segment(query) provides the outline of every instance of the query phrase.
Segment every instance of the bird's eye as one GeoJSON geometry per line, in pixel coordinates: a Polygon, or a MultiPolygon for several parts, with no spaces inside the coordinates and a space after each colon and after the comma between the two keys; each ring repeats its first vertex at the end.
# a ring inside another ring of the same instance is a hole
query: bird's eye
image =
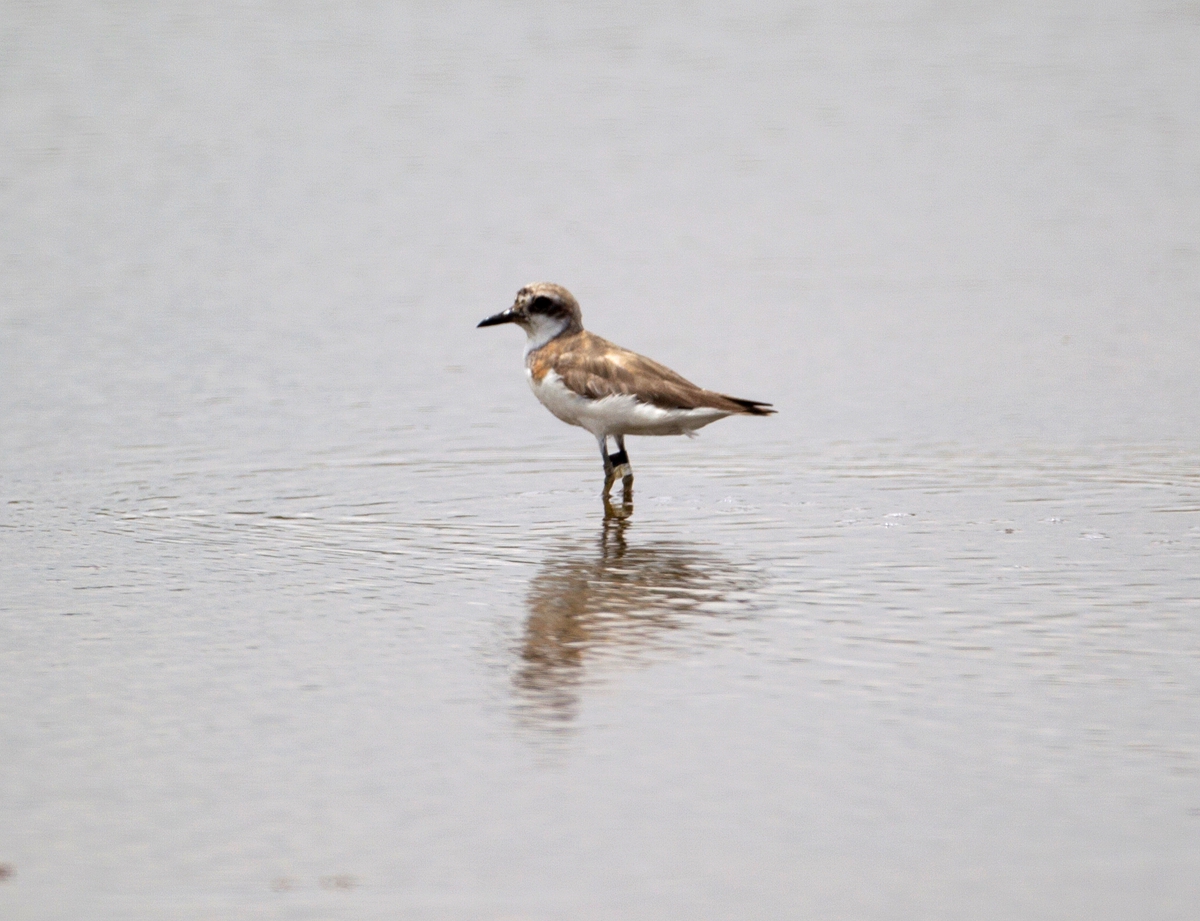
{"type": "Polygon", "coordinates": [[[549,298],[545,296],[537,296],[530,304],[528,309],[530,313],[547,314],[554,312],[556,308],[555,303],[549,298]]]}

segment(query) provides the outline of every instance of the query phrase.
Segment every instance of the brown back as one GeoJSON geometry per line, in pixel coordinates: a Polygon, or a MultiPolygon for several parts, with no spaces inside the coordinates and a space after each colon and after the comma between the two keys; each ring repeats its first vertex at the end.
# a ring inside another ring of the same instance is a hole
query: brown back
{"type": "Polygon", "coordinates": [[[611,343],[586,331],[559,336],[529,356],[529,367],[535,379],[540,380],[551,369],[555,370],[570,390],[592,398],[636,394],[640,399],[664,409],[685,409],[712,408],[731,413],[766,415],[775,412],[765,403],[731,397],[700,388],[670,369],[652,360],[611,343]]]}

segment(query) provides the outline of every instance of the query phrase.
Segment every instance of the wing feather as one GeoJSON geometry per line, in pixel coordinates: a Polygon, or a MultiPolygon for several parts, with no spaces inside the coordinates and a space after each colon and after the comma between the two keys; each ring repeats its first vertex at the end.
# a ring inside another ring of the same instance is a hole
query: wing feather
{"type": "Polygon", "coordinates": [[[774,412],[770,404],[731,397],[701,388],[665,366],[629,350],[624,349],[586,331],[558,340],[554,365],[564,384],[573,391],[597,399],[615,395],[636,395],[640,399],[663,409],[683,409],[712,408],[731,413],[766,415],[774,412]]]}

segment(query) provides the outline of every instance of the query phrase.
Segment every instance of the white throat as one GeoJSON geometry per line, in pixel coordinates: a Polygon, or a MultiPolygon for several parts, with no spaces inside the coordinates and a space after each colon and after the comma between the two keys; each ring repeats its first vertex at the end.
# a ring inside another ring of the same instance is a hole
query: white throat
{"type": "Polygon", "coordinates": [[[550,317],[538,314],[534,314],[528,318],[525,328],[528,338],[524,354],[527,356],[532,352],[542,347],[565,330],[570,324],[569,318],[563,317],[550,317]]]}

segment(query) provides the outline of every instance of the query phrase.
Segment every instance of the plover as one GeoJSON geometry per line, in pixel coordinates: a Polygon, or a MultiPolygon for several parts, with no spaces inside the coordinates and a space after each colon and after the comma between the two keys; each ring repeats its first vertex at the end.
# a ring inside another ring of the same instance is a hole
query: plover
{"type": "Polygon", "coordinates": [[[527,378],[534,394],[559,420],[584,428],[597,438],[603,460],[605,479],[602,495],[607,508],[611,491],[617,479],[622,479],[624,501],[631,508],[633,474],[624,442],[625,435],[694,435],[697,429],[730,415],[766,416],[775,412],[768,403],[736,398],[701,388],[660,364],[584,330],[578,302],[566,288],[553,283],[535,283],[522,288],[510,308],[480,321],[479,327],[516,323],[526,331],[527,341],[524,354],[527,378]],[[614,438],[617,451],[609,455],[608,438],[614,438]]]}

